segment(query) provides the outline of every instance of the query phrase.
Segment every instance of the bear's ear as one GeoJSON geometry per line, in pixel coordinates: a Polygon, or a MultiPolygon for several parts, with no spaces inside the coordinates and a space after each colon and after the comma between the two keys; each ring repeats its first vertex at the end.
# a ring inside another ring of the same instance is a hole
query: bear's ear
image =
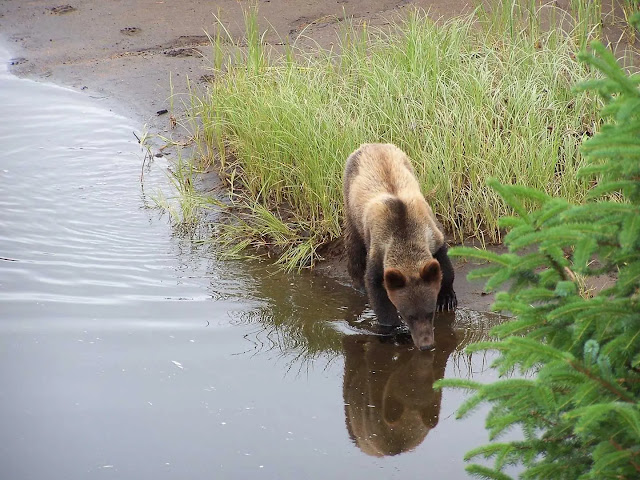
{"type": "Polygon", "coordinates": [[[406,278],[404,274],[399,270],[395,268],[389,268],[384,271],[384,283],[385,287],[389,290],[393,290],[403,288],[406,284],[406,278]]]}
{"type": "Polygon", "coordinates": [[[424,264],[420,270],[420,276],[423,281],[428,282],[433,282],[439,280],[441,277],[441,269],[439,263],[435,260],[431,260],[424,264]]]}

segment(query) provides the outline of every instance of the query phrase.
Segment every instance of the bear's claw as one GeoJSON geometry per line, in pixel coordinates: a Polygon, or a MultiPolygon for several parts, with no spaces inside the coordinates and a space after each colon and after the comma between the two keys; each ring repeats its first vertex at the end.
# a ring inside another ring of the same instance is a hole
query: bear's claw
{"type": "Polygon", "coordinates": [[[449,294],[443,295],[438,298],[437,307],[437,311],[441,312],[444,311],[450,311],[454,310],[457,306],[457,298],[455,292],[451,291],[449,294]]]}

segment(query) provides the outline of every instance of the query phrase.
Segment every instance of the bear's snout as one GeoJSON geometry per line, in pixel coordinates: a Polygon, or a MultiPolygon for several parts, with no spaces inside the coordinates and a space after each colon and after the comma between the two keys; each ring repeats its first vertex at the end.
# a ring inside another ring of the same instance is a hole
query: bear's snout
{"type": "Polygon", "coordinates": [[[433,350],[435,343],[434,330],[432,322],[429,320],[424,320],[420,321],[406,322],[409,328],[414,345],[422,351],[433,350]]]}
{"type": "Polygon", "coordinates": [[[412,333],[412,337],[414,344],[419,350],[423,351],[427,351],[431,350],[435,348],[435,341],[433,331],[431,331],[430,334],[423,335],[419,337],[412,333]]]}

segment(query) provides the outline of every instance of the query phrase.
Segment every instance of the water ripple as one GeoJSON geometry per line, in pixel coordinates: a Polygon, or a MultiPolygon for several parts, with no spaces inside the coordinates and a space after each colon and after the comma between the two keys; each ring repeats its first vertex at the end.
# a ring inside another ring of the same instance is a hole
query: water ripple
{"type": "MultiPolygon", "coordinates": [[[[132,317],[164,319],[173,322],[175,318],[209,318],[212,312],[202,303],[224,296],[221,292],[242,289],[237,275],[212,275],[210,270],[225,267],[207,260],[206,256],[182,247],[180,239],[173,238],[167,219],[146,208],[140,181],[142,152],[132,132],[138,129],[125,119],[103,109],[78,93],[63,88],[19,79],[0,71],[0,103],[3,107],[0,124],[0,258],[9,260],[0,261],[0,324],[47,322],[54,318],[101,318],[113,322],[132,317]],[[233,278],[230,282],[220,280],[211,286],[211,276],[233,278]]],[[[169,187],[164,171],[157,169],[145,176],[145,188],[150,191],[169,187]]]]}

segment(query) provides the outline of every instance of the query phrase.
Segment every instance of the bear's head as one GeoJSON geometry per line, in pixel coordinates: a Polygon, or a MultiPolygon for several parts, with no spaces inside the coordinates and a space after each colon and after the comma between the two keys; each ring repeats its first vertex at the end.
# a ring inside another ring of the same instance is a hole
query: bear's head
{"type": "Polygon", "coordinates": [[[414,344],[422,350],[431,350],[434,345],[434,333],[433,322],[437,306],[437,299],[442,280],[442,272],[438,261],[431,259],[422,265],[417,272],[406,272],[398,268],[388,268],[384,270],[384,286],[390,300],[396,308],[403,321],[409,328],[414,344]]]}

